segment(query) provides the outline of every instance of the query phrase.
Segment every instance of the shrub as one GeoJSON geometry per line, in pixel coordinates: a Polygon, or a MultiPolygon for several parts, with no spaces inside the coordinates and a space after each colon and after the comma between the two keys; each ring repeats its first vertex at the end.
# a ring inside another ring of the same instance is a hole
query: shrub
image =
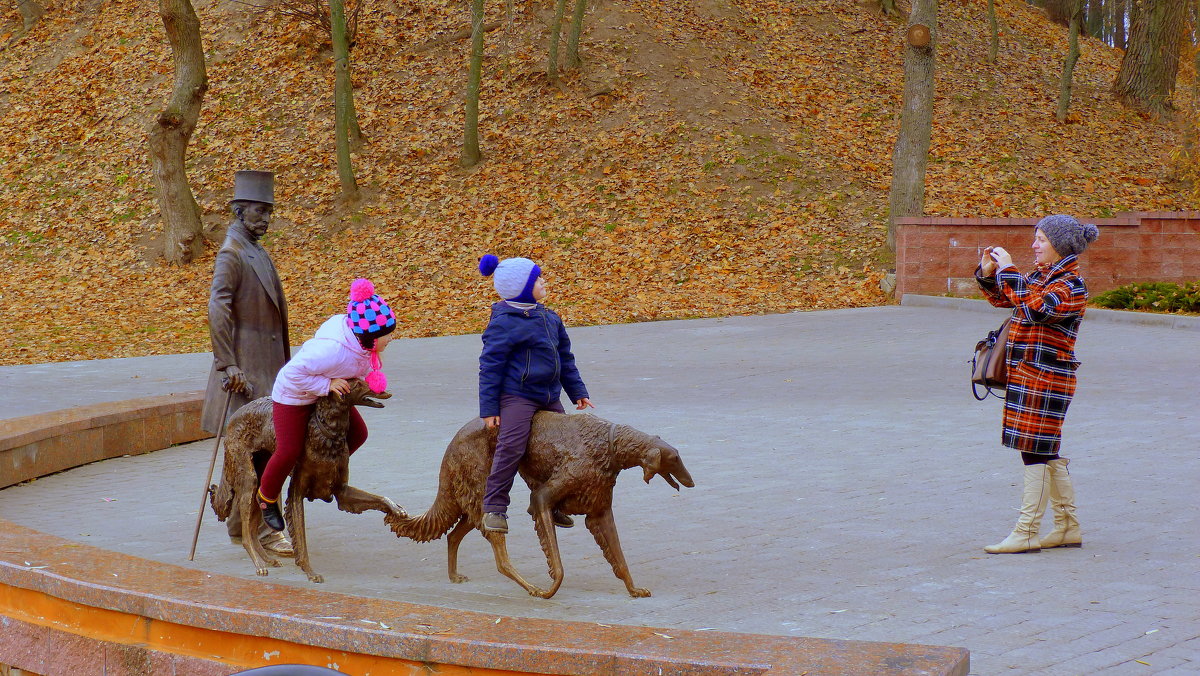
{"type": "Polygon", "coordinates": [[[1136,310],[1158,312],[1175,312],[1200,313],[1200,282],[1188,282],[1182,285],[1163,282],[1148,282],[1125,285],[1095,296],[1091,301],[1093,305],[1107,308],[1136,310]]]}

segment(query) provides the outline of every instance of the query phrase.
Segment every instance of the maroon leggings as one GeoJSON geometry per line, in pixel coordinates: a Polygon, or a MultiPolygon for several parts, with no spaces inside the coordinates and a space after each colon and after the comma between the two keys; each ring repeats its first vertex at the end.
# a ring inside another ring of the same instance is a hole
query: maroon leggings
{"type": "MultiPolygon", "coordinates": [[[[260,491],[264,497],[277,498],[285,480],[290,474],[303,451],[309,416],[316,404],[298,405],[290,405],[273,402],[273,421],[276,439],[276,448],[264,470],[260,483],[260,491]]],[[[349,429],[347,435],[348,452],[352,454],[365,443],[367,436],[366,424],[356,408],[352,407],[350,411],[349,429]]]]}

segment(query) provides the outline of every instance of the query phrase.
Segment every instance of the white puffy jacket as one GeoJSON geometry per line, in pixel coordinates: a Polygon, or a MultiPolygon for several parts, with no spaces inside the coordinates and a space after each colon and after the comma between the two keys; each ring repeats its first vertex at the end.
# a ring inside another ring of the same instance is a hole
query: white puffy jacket
{"type": "Polygon", "coordinates": [[[278,372],[271,395],[273,402],[292,405],[306,405],[329,393],[329,385],[333,378],[365,378],[370,371],[370,351],[363,349],[356,336],[348,325],[344,313],[330,317],[278,372]]]}

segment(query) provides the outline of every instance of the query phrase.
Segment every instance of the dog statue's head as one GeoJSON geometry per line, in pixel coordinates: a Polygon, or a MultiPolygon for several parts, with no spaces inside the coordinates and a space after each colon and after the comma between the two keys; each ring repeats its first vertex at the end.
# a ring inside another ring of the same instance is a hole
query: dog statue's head
{"type": "Polygon", "coordinates": [[[653,438],[654,445],[644,457],[644,481],[648,484],[655,475],[661,475],[667,483],[677,490],[681,489],[679,484],[690,488],[695,486],[693,480],[683,463],[677,450],[657,436],[653,438]]]}
{"type": "Polygon", "coordinates": [[[348,401],[350,405],[371,407],[374,408],[384,408],[383,404],[376,400],[383,399],[387,399],[391,397],[391,393],[386,391],[377,393],[370,389],[370,388],[363,379],[351,379],[349,382],[351,389],[347,395],[343,396],[336,392],[331,392],[332,395],[336,397],[341,401],[348,401]]]}

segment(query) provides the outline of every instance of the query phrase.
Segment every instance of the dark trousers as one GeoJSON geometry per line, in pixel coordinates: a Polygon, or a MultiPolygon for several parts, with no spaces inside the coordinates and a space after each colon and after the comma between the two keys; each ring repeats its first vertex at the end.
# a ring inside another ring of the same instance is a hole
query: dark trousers
{"type": "MultiPolygon", "coordinates": [[[[260,482],[260,491],[266,498],[277,498],[286,479],[290,475],[303,451],[307,429],[307,423],[315,404],[301,405],[290,405],[273,402],[273,422],[276,439],[276,448],[263,472],[260,482]]],[[[350,408],[347,441],[349,453],[352,454],[365,443],[367,436],[367,426],[355,407],[350,408]]]]}
{"type": "Polygon", "coordinates": [[[542,409],[564,414],[564,408],[558,400],[543,405],[517,395],[501,395],[500,406],[500,424],[497,444],[483,499],[483,509],[485,513],[494,512],[506,514],[510,501],[509,494],[522,459],[526,452],[534,414],[542,409]]]}

